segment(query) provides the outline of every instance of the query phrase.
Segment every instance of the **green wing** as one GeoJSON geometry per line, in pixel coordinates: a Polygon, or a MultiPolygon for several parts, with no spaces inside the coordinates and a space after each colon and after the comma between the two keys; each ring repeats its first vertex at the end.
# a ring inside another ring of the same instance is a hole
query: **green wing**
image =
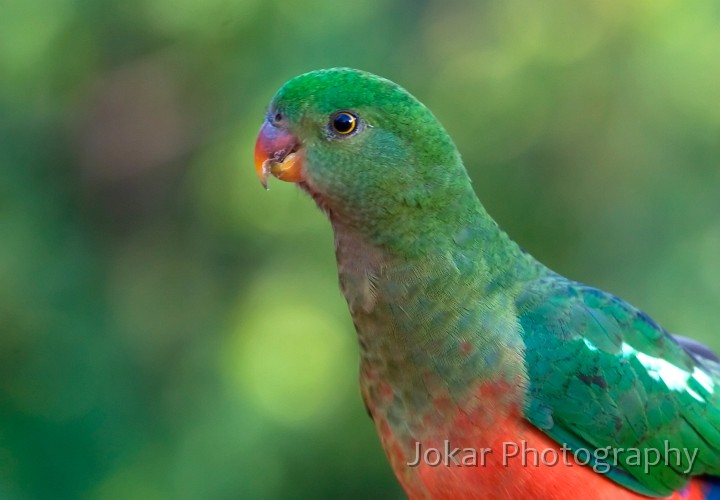
{"type": "Polygon", "coordinates": [[[529,383],[525,417],[555,440],[575,450],[589,450],[600,458],[592,462],[612,479],[626,487],[646,495],[665,496],[683,487],[691,476],[701,474],[720,475],[720,366],[712,360],[687,352],[663,329],[645,314],[615,296],[564,279],[556,275],[536,281],[518,297],[517,304],[524,337],[529,383]],[[683,450],[688,450],[691,456],[696,448],[698,453],[692,464],[683,450]],[[655,457],[652,449],[658,450],[660,463],[652,466],[655,457]],[[611,455],[603,460],[607,446],[611,455]]]}

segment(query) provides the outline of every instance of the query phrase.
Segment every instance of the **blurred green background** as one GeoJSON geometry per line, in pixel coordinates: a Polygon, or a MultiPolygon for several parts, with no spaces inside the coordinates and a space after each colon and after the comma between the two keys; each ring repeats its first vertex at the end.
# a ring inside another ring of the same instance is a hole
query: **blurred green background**
{"type": "Polygon", "coordinates": [[[521,245],[557,271],[624,296],[673,331],[701,339],[717,349],[720,296],[720,4],[715,0],[562,0],[345,2],[244,0],[0,0],[0,499],[49,499],[402,498],[358,395],[356,338],[337,285],[330,227],[310,200],[291,185],[271,180],[271,192],[263,191],[252,168],[252,148],[267,102],[283,81],[308,70],[339,65],[363,68],[399,82],[431,107],[456,140],[484,205],[521,245]]]}

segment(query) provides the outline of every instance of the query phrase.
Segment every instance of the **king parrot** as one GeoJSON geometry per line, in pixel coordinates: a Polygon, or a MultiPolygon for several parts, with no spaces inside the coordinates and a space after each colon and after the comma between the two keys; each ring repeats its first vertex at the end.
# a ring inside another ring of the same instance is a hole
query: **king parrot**
{"type": "Polygon", "coordinates": [[[333,228],[340,287],[346,299],[359,340],[361,392],[393,471],[410,498],[479,498],[616,499],[658,497],[696,499],[720,496],[720,362],[709,349],[689,339],[671,335],[646,314],[610,293],[570,280],[545,267],[517,245],[498,226],[478,200],[455,144],[429,109],[397,84],[372,74],[348,68],[333,68],[306,73],[287,82],[272,99],[255,146],[255,169],[265,187],[269,176],[298,184],[326,214],[333,228]]]}

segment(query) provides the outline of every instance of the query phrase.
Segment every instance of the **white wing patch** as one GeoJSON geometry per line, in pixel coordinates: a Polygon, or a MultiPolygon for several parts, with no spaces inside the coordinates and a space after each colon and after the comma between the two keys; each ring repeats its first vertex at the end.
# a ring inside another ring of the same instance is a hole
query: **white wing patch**
{"type": "Polygon", "coordinates": [[[694,390],[688,386],[688,381],[693,378],[704,389],[711,395],[714,391],[714,384],[711,378],[696,366],[692,373],[678,367],[666,360],[648,355],[635,349],[627,343],[622,343],[622,355],[626,358],[633,356],[647,369],[649,375],[657,381],[661,381],[671,390],[686,392],[699,401],[704,402],[704,398],[694,390]]]}
{"type": "Polygon", "coordinates": [[[588,349],[592,351],[598,351],[598,348],[590,341],[586,338],[583,338],[583,340],[588,349]]]}
{"type": "Polygon", "coordinates": [[[697,367],[695,368],[692,375],[694,379],[698,381],[702,386],[705,390],[712,394],[714,389],[714,383],[709,375],[708,375],[697,367]]]}

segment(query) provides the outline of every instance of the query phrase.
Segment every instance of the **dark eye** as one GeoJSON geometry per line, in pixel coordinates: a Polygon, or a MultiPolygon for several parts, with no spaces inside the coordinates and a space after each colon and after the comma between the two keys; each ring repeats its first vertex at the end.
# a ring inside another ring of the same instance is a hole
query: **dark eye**
{"type": "Polygon", "coordinates": [[[356,130],[358,123],[357,117],[351,113],[344,111],[336,113],[332,118],[331,123],[332,129],[337,133],[341,135],[347,135],[356,130]]]}

